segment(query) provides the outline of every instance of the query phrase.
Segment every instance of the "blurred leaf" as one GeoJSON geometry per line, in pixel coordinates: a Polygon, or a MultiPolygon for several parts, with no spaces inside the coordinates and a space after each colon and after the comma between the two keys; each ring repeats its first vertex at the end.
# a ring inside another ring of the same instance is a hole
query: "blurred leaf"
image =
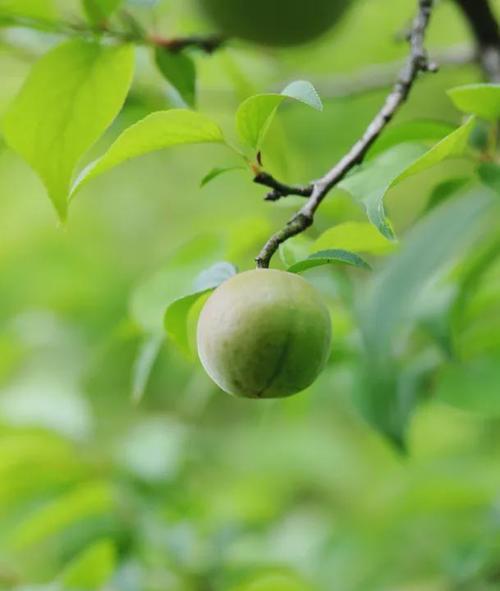
{"type": "Polygon", "coordinates": [[[214,235],[202,235],[188,242],[180,248],[169,258],[164,267],[142,281],[132,293],[130,305],[132,315],[138,324],[148,333],[163,334],[163,321],[166,308],[182,294],[192,293],[194,289],[193,283],[198,274],[205,268],[224,255],[224,244],[221,238],[214,235]]]}
{"type": "Polygon", "coordinates": [[[289,267],[306,258],[310,254],[313,242],[310,238],[303,235],[298,235],[281,244],[279,248],[279,252],[281,260],[286,267],[289,267]]]}
{"type": "Polygon", "coordinates": [[[392,347],[394,339],[404,319],[409,327],[415,312],[415,305],[424,290],[446,265],[450,264],[479,233],[486,222],[487,214],[494,202],[490,193],[476,189],[464,197],[447,202],[427,215],[409,234],[399,253],[393,256],[386,268],[376,276],[371,288],[367,292],[361,314],[361,324],[366,350],[365,362],[357,398],[358,407],[368,419],[395,443],[403,445],[409,410],[398,397],[398,371],[392,347]]]}
{"type": "Polygon", "coordinates": [[[353,174],[340,183],[339,187],[343,188],[362,201],[365,207],[370,220],[387,239],[394,239],[392,227],[386,217],[384,206],[384,197],[389,190],[405,179],[432,167],[448,158],[459,156],[465,151],[469,135],[474,125],[474,119],[470,118],[466,123],[452,132],[429,150],[414,144],[402,144],[386,152],[380,156],[372,160],[358,172],[353,174]]]}
{"type": "Polygon", "coordinates": [[[163,76],[177,91],[187,106],[194,107],[196,102],[196,68],[194,62],[189,56],[182,52],[173,52],[167,48],[159,46],[155,50],[155,58],[156,64],[163,76]]]}
{"type": "Polygon", "coordinates": [[[267,132],[268,132],[278,108],[285,99],[293,99],[303,103],[319,111],[323,108],[318,94],[314,88],[309,82],[303,81],[296,81],[287,86],[281,94],[263,94],[250,97],[241,104],[236,115],[236,124],[239,135],[242,141],[257,150],[259,149],[267,132]]]}
{"type": "Polygon", "coordinates": [[[369,157],[373,157],[399,144],[411,142],[417,143],[431,141],[439,141],[454,131],[455,127],[451,124],[446,122],[429,120],[414,120],[400,123],[389,127],[384,132],[377,140],[369,152],[369,157]]]}
{"type": "Polygon", "coordinates": [[[88,181],[130,159],[155,151],[179,145],[211,143],[225,143],[220,127],[209,118],[199,113],[182,109],[175,109],[168,111],[155,112],[131,126],[122,133],[103,156],[96,160],[86,168],[75,182],[72,191],[72,196],[88,181]]]}
{"type": "Polygon", "coordinates": [[[140,346],[132,371],[132,399],[134,403],[138,403],[144,395],[153,368],[161,349],[164,340],[162,335],[150,335],[144,339],[140,346]]]}
{"type": "Polygon", "coordinates": [[[472,180],[470,177],[460,177],[458,178],[448,179],[438,184],[433,190],[426,206],[426,212],[440,205],[460,191],[472,180]]]}
{"type": "Polygon", "coordinates": [[[110,487],[107,483],[92,482],[90,483],[82,484],[75,490],[63,495],[35,509],[32,515],[27,517],[14,532],[10,541],[10,546],[16,550],[25,549],[44,542],[53,536],[59,533],[75,522],[89,519],[96,515],[109,512],[113,508],[114,502],[110,487]]]}
{"type": "Polygon", "coordinates": [[[202,188],[220,176],[232,171],[239,170],[246,170],[240,166],[232,166],[230,167],[217,167],[212,169],[205,175],[201,181],[200,186],[202,188]]]}
{"type": "Polygon", "coordinates": [[[171,303],[166,310],[164,320],[165,329],[170,339],[186,354],[190,356],[191,350],[189,338],[188,321],[189,313],[198,300],[237,273],[237,269],[229,263],[222,262],[214,265],[210,268],[201,272],[194,283],[194,287],[195,291],[171,303]]]}
{"type": "Polygon", "coordinates": [[[82,0],[84,9],[87,16],[91,23],[95,25],[101,25],[117,10],[122,3],[123,0],[82,0]]]}
{"type": "Polygon", "coordinates": [[[394,242],[390,241],[379,232],[372,224],[364,222],[345,222],[327,230],[316,239],[313,246],[314,250],[323,250],[332,248],[358,252],[364,252],[372,254],[384,254],[391,251],[395,248],[394,242]]]}
{"type": "Polygon", "coordinates": [[[290,273],[299,273],[315,267],[329,264],[340,263],[364,269],[369,271],[370,267],[358,254],[338,249],[336,250],[326,250],[317,252],[309,256],[308,258],[294,264],[287,269],[290,273]]]}
{"type": "Polygon", "coordinates": [[[500,358],[481,358],[467,363],[448,365],[440,374],[436,392],[436,398],[464,410],[485,414],[489,416],[500,416],[500,358]]]}
{"type": "Polygon", "coordinates": [[[52,19],[56,17],[56,12],[53,0],[0,0],[0,18],[6,15],[19,16],[40,19],[52,19]]]}
{"type": "Polygon", "coordinates": [[[87,548],[68,565],[61,576],[61,581],[65,589],[87,591],[94,591],[104,586],[111,577],[116,567],[116,548],[112,541],[108,540],[100,540],[87,548]]]}
{"type": "Polygon", "coordinates": [[[62,220],[66,218],[69,192],[72,178],[78,163],[82,157],[108,127],[120,110],[130,87],[134,64],[134,54],[132,46],[106,46],[81,40],[73,40],[56,47],[36,63],[22,89],[5,116],[4,131],[7,143],[24,157],[41,177],[62,220]]]}
{"type": "Polygon", "coordinates": [[[448,90],[448,94],[457,108],[463,112],[476,115],[486,120],[497,121],[500,117],[500,84],[489,84],[483,83],[481,84],[473,84],[461,86],[448,90]]]}
{"type": "Polygon", "coordinates": [[[302,581],[296,576],[286,573],[269,573],[256,575],[247,583],[232,589],[232,591],[313,591],[313,588],[302,581]]]}
{"type": "Polygon", "coordinates": [[[500,167],[498,164],[489,162],[480,164],[478,168],[478,174],[482,182],[487,186],[494,190],[498,194],[500,194],[500,167]]]}

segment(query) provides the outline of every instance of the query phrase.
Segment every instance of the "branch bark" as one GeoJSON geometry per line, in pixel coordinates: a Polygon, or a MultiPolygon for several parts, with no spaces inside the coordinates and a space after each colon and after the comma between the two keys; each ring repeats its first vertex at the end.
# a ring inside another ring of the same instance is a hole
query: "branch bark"
{"type": "MultiPolygon", "coordinates": [[[[436,65],[429,61],[424,42],[433,7],[433,0],[418,0],[418,12],[413,21],[409,35],[410,55],[399,75],[393,89],[386,99],[384,105],[371,122],[362,136],[339,162],[319,180],[301,188],[309,196],[306,203],[281,230],[274,234],[266,243],[256,258],[258,268],[268,268],[271,260],[280,245],[290,238],[303,232],[313,224],[315,213],[332,188],[340,182],[353,167],[361,163],[368,150],[383,131],[407,99],[420,72],[437,71],[436,65]]],[[[254,180],[273,189],[275,198],[297,193],[297,188],[279,183],[269,175],[260,173],[254,180]]]]}
{"type": "Polygon", "coordinates": [[[476,41],[477,51],[477,58],[488,80],[495,82],[500,82],[500,32],[499,25],[492,8],[488,0],[454,0],[461,10],[476,41]]]}

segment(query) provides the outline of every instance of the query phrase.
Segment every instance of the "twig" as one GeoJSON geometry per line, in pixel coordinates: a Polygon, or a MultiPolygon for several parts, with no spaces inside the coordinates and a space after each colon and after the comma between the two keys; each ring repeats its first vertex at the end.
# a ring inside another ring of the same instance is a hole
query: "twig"
{"type": "MultiPolygon", "coordinates": [[[[388,96],[383,106],[371,122],[362,136],[342,159],[325,175],[310,185],[310,195],[305,205],[293,217],[284,228],[273,235],[264,246],[256,259],[258,268],[268,268],[271,259],[281,244],[290,238],[304,231],[313,224],[315,214],[318,208],[331,189],[342,180],[351,169],[362,161],[368,150],[392,119],[401,106],[406,100],[420,72],[430,71],[435,72],[437,69],[436,65],[429,61],[424,45],[425,34],[429,23],[433,6],[433,0],[418,0],[418,13],[413,22],[409,38],[411,52],[407,62],[401,71],[392,92],[388,96]]],[[[282,195],[293,194],[296,187],[289,187],[280,183],[282,195]]],[[[269,183],[261,183],[269,187],[269,183]]]]}
{"type": "Polygon", "coordinates": [[[162,47],[174,52],[182,51],[188,48],[196,48],[210,55],[225,43],[225,39],[221,35],[194,36],[167,38],[156,35],[151,35],[139,29],[124,30],[112,28],[107,25],[94,27],[84,22],[66,22],[14,16],[0,18],[0,26],[5,29],[10,28],[19,28],[35,30],[44,33],[56,34],[71,37],[75,36],[95,38],[97,36],[108,38],[123,42],[132,42],[136,44],[157,47],[162,47]]]}
{"type": "Polygon", "coordinates": [[[462,11],[471,30],[475,38],[477,47],[477,60],[480,64],[488,80],[495,82],[500,82],[500,30],[497,20],[488,0],[454,0],[462,11]]]}

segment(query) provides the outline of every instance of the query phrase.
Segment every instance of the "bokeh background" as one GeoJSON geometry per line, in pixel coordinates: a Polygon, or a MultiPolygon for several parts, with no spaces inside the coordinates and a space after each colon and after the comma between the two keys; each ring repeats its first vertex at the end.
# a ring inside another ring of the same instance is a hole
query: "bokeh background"
{"type": "MultiPolygon", "coordinates": [[[[335,341],[330,365],[313,387],[288,401],[240,401],[218,391],[198,365],[164,339],[159,322],[166,301],[185,292],[199,271],[222,259],[250,269],[261,242],[287,219],[298,202],[269,205],[248,173],[235,171],[200,190],[199,181],[212,167],[233,164],[223,149],[198,147],[152,154],[122,166],[86,186],[73,205],[67,225],[62,229],[40,182],[24,162],[0,143],[0,588],[28,591],[74,588],[138,591],[490,591],[500,588],[500,423],[496,418],[462,410],[430,395],[410,418],[406,453],[401,452],[364,420],[353,401],[361,344],[354,303],[370,279],[360,271],[325,270],[309,273],[332,307],[335,341]],[[160,349],[141,402],[132,401],[138,360],[160,349]]],[[[264,149],[265,164],[280,177],[295,183],[319,176],[352,144],[383,100],[386,89],[351,93],[358,72],[378,82],[407,51],[401,34],[415,10],[412,0],[358,0],[338,30],[316,44],[292,51],[261,50],[235,42],[210,57],[198,55],[199,109],[220,121],[229,137],[234,137],[233,119],[238,103],[251,93],[283,88],[292,79],[312,80],[326,104],[322,114],[294,105],[282,110],[264,149]]],[[[444,92],[452,86],[481,80],[475,65],[444,65],[440,74],[423,77],[398,120],[431,119],[457,124],[463,120],[444,92]]],[[[0,32],[0,114],[15,95],[36,58],[59,39],[23,29],[0,32]]],[[[100,153],[124,127],[151,111],[178,106],[178,99],[154,68],[147,49],[139,49],[135,83],[124,110],[94,154],[100,153]]],[[[449,162],[405,182],[390,192],[388,204],[397,233],[402,237],[424,211],[434,188],[446,178],[468,174],[467,161],[449,162]]],[[[128,8],[147,28],[168,35],[211,30],[186,0],[129,1],[128,8]]],[[[441,1],[430,29],[430,46],[437,56],[471,46],[468,32],[452,2],[441,1]]],[[[362,210],[341,193],[324,207],[312,236],[342,220],[365,220],[362,210]]],[[[489,311],[481,344],[499,351],[498,317],[489,311]]],[[[500,292],[498,265],[488,284],[491,306],[500,292]]],[[[67,18],[82,15],[76,2],[63,1],[58,8],[67,18]]],[[[375,274],[386,258],[374,258],[375,274]]]]}

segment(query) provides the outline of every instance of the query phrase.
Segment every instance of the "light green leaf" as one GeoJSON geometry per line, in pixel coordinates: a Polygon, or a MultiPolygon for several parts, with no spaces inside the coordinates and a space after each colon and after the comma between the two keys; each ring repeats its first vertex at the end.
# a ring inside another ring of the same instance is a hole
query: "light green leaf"
{"type": "Polygon", "coordinates": [[[66,218],[70,185],[77,165],[82,157],[107,128],[121,109],[131,83],[134,61],[133,47],[127,46],[105,46],[81,40],[72,40],[52,50],[35,64],[25,84],[5,116],[4,131],[7,143],[29,162],[40,176],[62,220],[66,218]]]}
{"type": "Polygon", "coordinates": [[[387,128],[384,132],[377,140],[369,152],[370,158],[382,153],[392,147],[399,144],[412,142],[413,143],[422,143],[439,141],[449,134],[453,132],[455,128],[452,124],[446,122],[430,120],[412,120],[393,125],[387,128]]]}
{"type": "Polygon", "coordinates": [[[319,266],[336,263],[340,263],[364,269],[370,269],[370,266],[358,255],[354,253],[338,249],[339,250],[326,250],[317,252],[309,256],[308,258],[296,263],[287,269],[290,272],[295,273],[299,273],[310,269],[319,266]]]}
{"type": "Polygon", "coordinates": [[[327,230],[315,241],[313,246],[314,250],[339,249],[357,252],[364,252],[372,254],[384,254],[393,250],[395,246],[393,242],[384,237],[372,224],[365,222],[345,222],[327,230]]]}
{"type": "Polygon", "coordinates": [[[95,161],[85,169],[75,183],[72,190],[72,196],[88,181],[130,159],[155,151],[179,145],[211,143],[224,143],[224,138],[220,127],[209,118],[199,113],[183,109],[176,109],[168,111],[161,111],[153,113],[131,126],[122,133],[103,156],[95,161]]]}
{"type": "Polygon", "coordinates": [[[200,183],[200,187],[202,188],[220,176],[232,171],[239,170],[246,170],[240,166],[232,166],[230,167],[217,167],[210,170],[203,178],[200,183]]]}
{"type": "Polygon", "coordinates": [[[457,108],[462,111],[469,114],[473,114],[487,120],[494,121],[500,119],[500,84],[473,84],[456,87],[448,91],[448,94],[457,108]]]}
{"type": "Polygon", "coordinates": [[[468,138],[474,126],[474,119],[470,118],[466,123],[452,132],[429,150],[417,144],[402,144],[389,150],[371,161],[358,172],[353,174],[338,185],[362,201],[365,207],[370,220],[387,239],[394,239],[394,233],[385,213],[384,202],[384,197],[389,190],[405,179],[432,167],[446,159],[462,155],[466,149],[468,138]]]}
{"type": "Polygon", "coordinates": [[[53,0],[0,0],[0,21],[4,16],[27,17],[37,19],[52,19],[56,17],[56,10],[53,0]]]}
{"type": "Polygon", "coordinates": [[[152,370],[160,352],[164,340],[163,335],[148,335],[141,344],[132,370],[132,401],[137,404],[143,398],[152,370]]]}
{"type": "Polygon", "coordinates": [[[488,357],[479,359],[462,364],[449,364],[440,375],[436,392],[436,398],[464,410],[489,416],[500,416],[500,358],[488,357]]]}
{"type": "Polygon", "coordinates": [[[122,4],[123,0],[82,0],[85,12],[90,22],[94,25],[102,25],[119,7],[122,4]]]}
{"type": "Polygon", "coordinates": [[[167,48],[161,47],[155,48],[155,58],[156,64],[165,79],[175,88],[186,105],[190,107],[194,107],[196,102],[196,68],[194,62],[189,56],[182,52],[173,52],[167,48]]]}
{"type": "Polygon", "coordinates": [[[235,267],[229,263],[222,262],[216,264],[199,274],[194,283],[194,291],[187,295],[174,301],[166,310],[164,320],[165,329],[170,339],[185,353],[189,355],[191,351],[191,346],[189,336],[189,316],[192,309],[199,300],[228,279],[235,275],[237,271],[235,267]]]}
{"type": "Polygon", "coordinates": [[[314,88],[309,82],[303,81],[297,81],[292,83],[280,94],[261,94],[250,97],[241,104],[236,115],[236,124],[239,135],[242,141],[258,151],[269,128],[278,108],[282,104],[285,99],[292,99],[303,103],[317,110],[321,111],[323,107],[318,94],[314,88]]]}
{"type": "Polygon", "coordinates": [[[101,540],[89,546],[68,565],[62,574],[60,578],[64,588],[69,590],[90,591],[94,591],[104,586],[112,576],[116,567],[117,557],[117,553],[114,543],[110,540],[101,540]]]}
{"type": "Polygon", "coordinates": [[[281,244],[279,248],[279,253],[281,260],[286,267],[289,267],[302,260],[308,257],[308,256],[312,251],[313,239],[303,235],[298,235],[281,244]]]}

